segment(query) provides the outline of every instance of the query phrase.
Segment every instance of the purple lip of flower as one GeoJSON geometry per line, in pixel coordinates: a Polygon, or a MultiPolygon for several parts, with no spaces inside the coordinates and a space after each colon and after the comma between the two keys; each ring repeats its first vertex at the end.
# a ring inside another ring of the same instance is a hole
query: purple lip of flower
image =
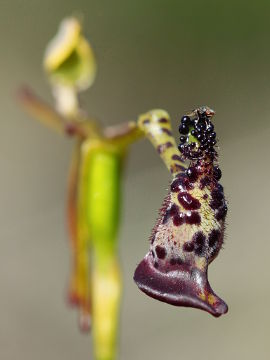
{"type": "Polygon", "coordinates": [[[190,269],[188,265],[184,264],[180,265],[176,264],[171,266],[171,271],[168,271],[169,267],[169,264],[166,271],[161,271],[155,267],[151,254],[149,252],[137,267],[134,275],[134,279],[139,288],[148,295],[158,300],[172,305],[196,308],[206,311],[216,317],[218,317],[226,313],[229,310],[227,304],[214,293],[209,284],[207,278],[207,273],[195,268],[196,267],[190,269]]]}

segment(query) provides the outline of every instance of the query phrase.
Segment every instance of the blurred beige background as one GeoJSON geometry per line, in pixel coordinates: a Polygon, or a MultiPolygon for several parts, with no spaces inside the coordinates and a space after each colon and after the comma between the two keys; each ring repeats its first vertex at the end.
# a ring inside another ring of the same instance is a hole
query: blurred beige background
{"type": "Polygon", "coordinates": [[[154,107],[162,107],[172,114],[176,137],[178,120],[185,111],[198,105],[206,104],[217,110],[216,127],[220,137],[222,177],[229,203],[225,249],[209,269],[209,277],[214,290],[228,302],[230,309],[228,314],[218,320],[197,310],[172,307],[148,298],[138,290],[132,279],[134,269],[148,249],[148,237],[169,182],[168,173],[149,143],[144,141],[132,147],[125,179],[124,218],[121,234],[121,254],[124,271],[125,289],[123,302],[120,355],[122,360],[167,359],[211,360],[244,359],[270,359],[269,259],[270,249],[269,225],[270,87],[270,54],[269,1],[204,1],[198,0],[182,1],[138,0],[130,1],[80,0],[74,1],[0,0],[0,7],[0,100],[1,118],[0,153],[1,168],[0,185],[1,192],[0,245],[0,358],[6,360],[56,360],[91,359],[91,337],[78,334],[76,323],[76,314],[65,305],[65,294],[69,264],[69,253],[64,214],[66,177],[72,140],[62,138],[52,133],[28,117],[19,107],[15,100],[16,89],[22,83],[31,84],[43,98],[51,101],[50,92],[41,68],[44,47],[56,31],[59,21],[66,15],[81,12],[84,16],[85,33],[94,46],[99,66],[98,76],[94,87],[82,96],[84,107],[108,125],[135,118],[138,114],[154,107]]]}

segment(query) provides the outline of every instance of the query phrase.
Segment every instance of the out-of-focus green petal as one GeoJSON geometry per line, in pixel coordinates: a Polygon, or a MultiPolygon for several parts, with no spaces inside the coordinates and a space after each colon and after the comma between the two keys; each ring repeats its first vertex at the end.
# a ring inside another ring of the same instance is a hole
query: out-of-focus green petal
{"type": "Polygon", "coordinates": [[[44,60],[44,67],[52,83],[59,86],[71,87],[79,91],[85,90],[93,83],[96,73],[96,63],[93,51],[88,41],[81,35],[81,26],[79,22],[76,18],[66,18],[60,25],[59,31],[55,37],[46,48],[44,60]]]}
{"type": "Polygon", "coordinates": [[[45,51],[44,62],[44,66],[47,71],[51,72],[57,69],[71,54],[74,50],[78,41],[81,31],[81,26],[78,20],[75,18],[70,17],[63,20],[60,24],[58,32],[54,38],[50,41],[45,51]]]}

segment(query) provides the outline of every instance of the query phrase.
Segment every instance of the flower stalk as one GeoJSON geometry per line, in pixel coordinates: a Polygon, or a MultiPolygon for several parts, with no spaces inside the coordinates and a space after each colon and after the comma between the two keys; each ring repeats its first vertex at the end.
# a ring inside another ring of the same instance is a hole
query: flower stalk
{"type": "Polygon", "coordinates": [[[58,33],[48,46],[45,53],[44,66],[50,82],[55,100],[55,107],[48,105],[31,90],[25,87],[20,90],[19,99],[26,111],[34,118],[57,133],[71,137],[75,137],[68,178],[67,195],[67,218],[70,240],[72,269],[69,283],[68,300],[71,305],[78,308],[78,319],[80,329],[85,333],[92,328],[93,336],[95,360],[115,360],[117,352],[118,321],[122,287],[121,272],[118,256],[118,237],[121,207],[122,180],[126,154],[130,145],[144,135],[135,122],[128,122],[113,126],[102,128],[97,121],[91,118],[80,109],[78,98],[78,92],[83,91],[92,84],[96,73],[96,67],[95,60],[91,46],[83,36],[79,22],[73,18],[68,18],[62,22],[58,33]]]}

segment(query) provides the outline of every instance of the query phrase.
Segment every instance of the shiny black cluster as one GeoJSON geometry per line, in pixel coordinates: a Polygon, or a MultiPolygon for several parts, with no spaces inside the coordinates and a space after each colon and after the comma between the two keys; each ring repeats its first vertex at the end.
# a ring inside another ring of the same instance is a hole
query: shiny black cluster
{"type": "Polygon", "coordinates": [[[180,144],[178,147],[183,156],[190,159],[202,158],[204,154],[207,154],[209,157],[214,158],[216,154],[215,148],[214,148],[217,142],[216,138],[216,134],[214,130],[214,125],[212,124],[210,116],[208,116],[206,112],[195,111],[193,117],[187,116],[183,116],[179,127],[180,137],[180,144]],[[197,142],[189,142],[189,136],[191,135],[199,141],[197,142]]]}

